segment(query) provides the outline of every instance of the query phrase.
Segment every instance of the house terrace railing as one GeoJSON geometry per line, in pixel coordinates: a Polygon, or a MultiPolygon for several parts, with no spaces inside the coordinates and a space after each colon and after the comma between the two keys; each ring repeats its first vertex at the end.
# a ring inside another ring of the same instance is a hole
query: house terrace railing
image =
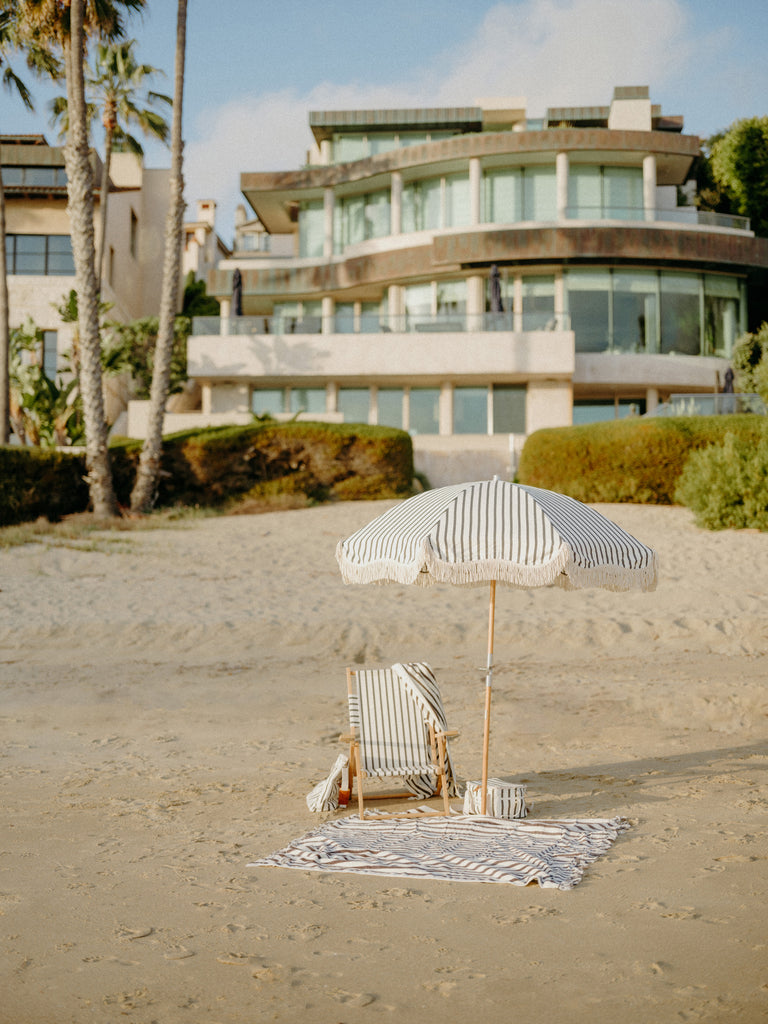
{"type": "Polygon", "coordinates": [[[645,209],[641,207],[625,207],[604,203],[598,207],[580,204],[566,207],[566,220],[607,220],[690,224],[695,226],[714,227],[748,232],[751,228],[749,217],[701,210],[693,206],[681,206],[670,208],[645,209]]]}
{"type": "Polygon", "coordinates": [[[259,316],[193,317],[192,332],[194,336],[229,335],[274,335],[278,336],[316,334],[454,333],[500,331],[516,332],[569,330],[569,316],[564,313],[527,313],[518,314],[511,312],[489,312],[473,315],[460,312],[436,315],[407,314],[399,316],[375,316],[364,314],[354,319],[347,314],[341,314],[326,318],[318,316],[259,316]]]}

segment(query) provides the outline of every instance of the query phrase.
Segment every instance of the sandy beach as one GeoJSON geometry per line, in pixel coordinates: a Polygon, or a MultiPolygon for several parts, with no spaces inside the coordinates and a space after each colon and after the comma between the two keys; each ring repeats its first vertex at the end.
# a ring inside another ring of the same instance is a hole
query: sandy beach
{"type": "Polygon", "coordinates": [[[688,510],[679,507],[595,506],[659,553],[661,574],[656,593],[499,589],[496,617],[496,677],[490,772],[526,783],[535,818],[626,817],[632,825],[571,891],[491,884],[420,881],[246,866],[334,816],[311,814],[304,798],[343,750],[337,738],[346,728],[345,665],[427,660],[436,671],[450,725],[462,732],[452,752],[459,777],[476,778],[480,767],[487,598],[485,589],[344,586],[333,557],[337,542],[390,504],[356,502],[301,510],[190,521],[171,528],[98,535],[75,548],[35,544],[0,552],[0,937],[0,1024],[152,1024],[249,1024],[264,1021],[340,1024],[391,1022],[625,1024],[688,1021],[749,1023],[768,1020],[768,933],[764,912],[768,878],[768,537],[752,531],[711,533],[697,529],[688,510]]]}

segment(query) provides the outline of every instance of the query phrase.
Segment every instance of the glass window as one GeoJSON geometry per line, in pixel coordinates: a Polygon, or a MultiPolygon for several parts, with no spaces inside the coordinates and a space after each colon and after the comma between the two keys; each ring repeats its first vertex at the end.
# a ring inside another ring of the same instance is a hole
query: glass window
{"type": "Polygon", "coordinates": [[[71,276],[75,274],[75,269],[70,236],[48,236],[48,253],[47,274],[54,275],[71,276]]]}
{"type": "Polygon", "coordinates": [[[652,271],[635,270],[626,272],[618,271],[613,274],[613,348],[618,351],[654,353],[658,351],[657,324],[658,296],[658,275],[652,271]]]}
{"type": "MultiPolygon", "coordinates": [[[[443,317],[447,317],[464,314],[466,310],[467,285],[466,279],[454,281],[441,281],[437,283],[437,315],[443,317]]],[[[463,329],[463,319],[458,326],[463,329]]]]}
{"type": "Polygon", "coordinates": [[[526,387],[521,385],[493,385],[493,434],[508,433],[524,434],[526,430],[526,387]]]}
{"type": "Polygon", "coordinates": [[[440,393],[438,388],[411,388],[409,394],[409,433],[414,434],[439,434],[439,401],[440,393]]]}
{"type": "Polygon", "coordinates": [[[488,434],[488,389],[484,387],[454,387],[453,392],[453,434],[488,434]]]}
{"type": "Polygon", "coordinates": [[[700,287],[701,283],[698,275],[693,274],[661,272],[661,352],[700,355],[700,287]]]}
{"type": "Polygon", "coordinates": [[[290,394],[289,411],[293,414],[301,412],[312,414],[326,413],[326,388],[291,388],[290,394]]]}
{"type": "Polygon", "coordinates": [[[360,331],[363,333],[378,333],[381,328],[381,320],[385,313],[383,308],[384,300],[377,302],[365,302],[361,303],[360,317],[360,331]]]}
{"type": "Polygon", "coordinates": [[[322,304],[321,300],[305,300],[302,304],[300,320],[299,318],[295,329],[296,333],[313,334],[319,334],[322,330],[322,304]]]}
{"type": "Polygon", "coordinates": [[[24,169],[21,167],[3,166],[2,171],[3,183],[7,186],[20,186],[23,182],[23,175],[24,169]]]}
{"type": "Polygon", "coordinates": [[[607,218],[618,219],[644,219],[643,181],[642,167],[603,167],[603,176],[602,215],[607,218]]]}
{"type": "Polygon", "coordinates": [[[299,233],[299,255],[303,257],[322,257],[324,249],[324,205],[321,199],[300,204],[298,217],[299,233]]]}
{"type": "Polygon", "coordinates": [[[592,219],[599,218],[601,214],[601,184],[600,167],[595,165],[584,165],[574,164],[569,167],[568,176],[568,213],[571,218],[592,219]]]}
{"type": "Polygon", "coordinates": [[[428,141],[427,134],[426,132],[401,132],[399,135],[399,142],[401,147],[406,147],[423,144],[428,141]]]}
{"type": "Polygon", "coordinates": [[[522,173],[520,168],[488,172],[484,180],[484,209],[483,218],[486,223],[510,223],[520,221],[522,217],[522,173]]]}
{"type": "Polygon", "coordinates": [[[465,226],[470,224],[470,192],[468,175],[452,175],[445,178],[445,215],[442,226],[449,227],[465,226]]]}
{"type": "Polygon", "coordinates": [[[731,356],[735,341],[740,333],[741,293],[741,279],[720,275],[704,275],[705,324],[705,353],[727,358],[731,356]]]}
{"type": "Polygon", "coordinates": [[[607,271],[568,271],[566,278],[568,309],[572,329],[575,334],[575,352],[599,352],[608,350],[611,335],[610,316],[610,278],[607,271]]]}
{"type": "Polygon", "coordinates": [[[281,414],[285,411],[285,396],[284,389],[280,388],[268,389],[253,389],[251,397],[251,411],[257,416],[268,415],[274,416],[281,414]]]}
{"type": "Polygon", "coordinates": [[[300,317],[300,310],[299,303],[295,301],[293,302],[275,303],[273,309],[273,327],[276,333],[295,333],[300,317]]]}
{"type": "Polygon", "coordinates": [[[58,340],[57,331],[53,330],[43,330],[43,351],[42,355],[43,359],[42,365],[44,374],[51,380],[55,380],[58,369],[58,340]]]}
{"type": "Polygon", "coordinates": [[[538,277],[525,277],[522,281],[522,300],[523,330],[538,330],[549,329],[554,326],[555,318],[555,283],[554,274],[538,277]]]}
{"type": "Polygon", "coordinates": [[[525,167],[523,179],[523,220],[530,221],[548,221],[557,219],[556,190],[556,180],[554,167],[545,166],[541,167],[525,167]]]}
{"type": "Polygon", "coordinates": [[[337,303],[335,307],[335,317],[334,332],[343,334],[353,333],[355,329],[355,316],[353,303],[337,303]]]}
{"type": "Polygon", "coordinates": [[[411,328],[416,324],[424,322],[432,322],[433,318],[432,296],[433,292],[430,283],[415,285],[408,285],[404,290],[405,311],[407,322],[407,327],[411,328]]]}
{"type": "Polygon", "coordinates": [[[340,388],[338,392],[338,411],[343,413],[345,423],[360,423],[367,424],[369,420],[369,392],[367,388],[340,388]]]}
{"type": "Polygon", "coordinates": [[[391,230],[391,218],[390,193],[388,189],[367,195],[365,199],[364,215],[365,221],[365,239],[390,236],[391,230]]]}
{"type": "Polygon", "coordinates": [[[403,429],[403,412],[404,390],[400,388],[379,388],[377,401],[378,409],[377,421],[379,425],[391,426],[399,429],[403,429]]]}
{"type": "Polygon", "coordinates": [[[576,425],[615,420],[644,414],[646,409],[645,399],[621,399],[617,401],[611,398],[603,400],[576,400],[573,404],[573,424],[576,425]]]}
{"type": "Polygon", "coordinates": [[[370,154],[374,155],[396,149],[398,145],[396,137],[394,133],[377,133],[369,135],[369,144],[370,154]]]}
{"type": "Polygon", "coordinates": [[[42,167],[26,167],[24,179],[26,184],[30,186],[52,186],[56,184],[56,168],[40,166],[42,167]]]}
{"type": "Polygon", "coordinates": [[[348,134],[337,134],[333,136],[333,158],[335,163],[342,163],[361,159],[369,156],[369,149],[366,137],[362,134],[352,133],[348,134]]]}
{"type": "Polygon", "coordinates": [[[15,240],[15,264],[14,273],[21,275],[46,275],[46,235],[16,235],[15,240]]]}
{"type": "Polygon", "coordinates": [[[442,179],[438,178],[424,181],[418,181],[410,183],[404,186],[402,194],[402,233],[430,229],[437,229],[442,226],[441,217],[442,179]]]}

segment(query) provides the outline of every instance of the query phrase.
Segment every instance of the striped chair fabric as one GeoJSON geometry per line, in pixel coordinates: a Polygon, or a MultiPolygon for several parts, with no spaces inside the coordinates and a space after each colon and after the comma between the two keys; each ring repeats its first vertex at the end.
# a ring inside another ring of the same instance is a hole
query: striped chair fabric
{"type": "MultiPolygon", "coordinates": [[[[437,683],[430,667],[424,663],[407,663],[381,669],[349,669],[349,717],[353,739],[355,768],[374,778],[401,777],[410,793],[422,797],[434,796],[437,777],[441,775],[436,739],[448,730],[437,683]]],[[[449,795],[457,795],[447,745],[444,752],[445,768],[441,782],[449,795]]]]}

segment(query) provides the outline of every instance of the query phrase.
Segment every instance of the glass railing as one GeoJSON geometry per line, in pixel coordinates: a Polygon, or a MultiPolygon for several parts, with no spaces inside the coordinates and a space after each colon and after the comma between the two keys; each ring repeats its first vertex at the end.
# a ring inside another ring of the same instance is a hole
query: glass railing
{"type": "Polygon", "coordinates": [[[503,331],[510,332],[545,331],[562,331],[571,328],[568,314],[539,312],[517,314],[510,312],[488,312],[472,315],[462,312],[436,315],[406,314],[398,316],[381,315],[377,319],[368,314],[355,321],[346,314],[331,318],[269,316],[193,317],[192,332],[193,336],[237,336],[348,334],[429,333],[469,333],[503,331]]]}
{"type": "Polygon", "coordinates": [[[673,208],[661,208],[646,210],[642,207],[602,206],[579,205],[566,207],[566,218],[570,220],[605,220],[661,222],[669,222],[744,231],[750,231],[750,219],[742,216],[700,210],[693,206],[680,206],[673,208]]]}
{"type": "Polygon", "coordinates": [[[766,415],[766,407],[760,395],[749,393],[711,393],[709,394],[672,394],[667,402],[660,405],[647,416],[690,416],[747,413],[766,415]]]}

